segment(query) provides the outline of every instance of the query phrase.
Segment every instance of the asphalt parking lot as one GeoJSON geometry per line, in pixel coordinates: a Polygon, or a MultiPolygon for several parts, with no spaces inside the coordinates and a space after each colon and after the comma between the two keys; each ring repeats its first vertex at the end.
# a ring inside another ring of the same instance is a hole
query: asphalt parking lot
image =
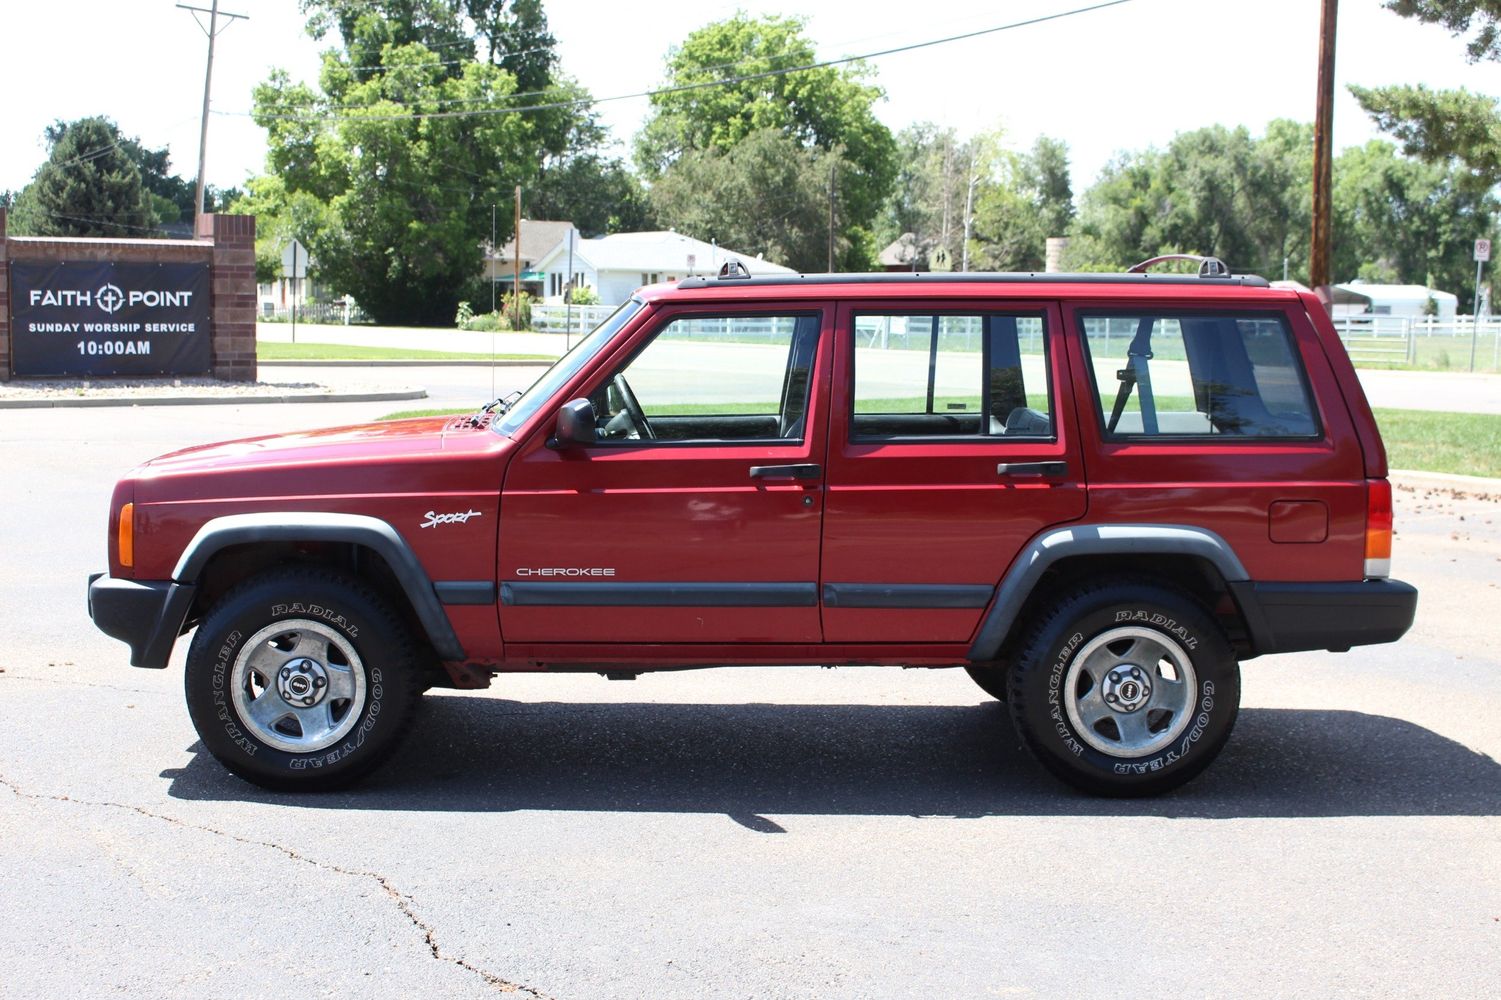
{"type": "MultiPolygon", "coordinates": [[[[1227,751],[1201,779],[1162,799],[1120,802],[1084,798],[1052,780],[1020,750],[1005,713],[955,671],[791,668],[670,673],[617,684],[592,675],[504,678],[484,694],[430,693],[404,748],[370,780],[346,793],[310,796],[272,795],[230,777],[200,747],[183,708],[180,659],[164,672],[131,669],[125,647],[95,631],[84,610],[84,579],[104,566],[105,515],[113,479],[139,459],[193,443],[372,417],[407,404],[330,404],[5,411],[0,414],[0,637],[0,997],[489,996],[506,992],[557,998],[712,997],[1496,997],[1501,967],[1501,498],[1399,483],[1395,573],[1423,591],[1417,626],[1396,646],[1262,658],[1244,665],[1244,711],[1227,751]]],[[[434,369],[421,375],[438,407],[489,399],[488,369],[434,369]]],[[[528,369],[506,369],[496,393],[530,382],[528,369]]]]}

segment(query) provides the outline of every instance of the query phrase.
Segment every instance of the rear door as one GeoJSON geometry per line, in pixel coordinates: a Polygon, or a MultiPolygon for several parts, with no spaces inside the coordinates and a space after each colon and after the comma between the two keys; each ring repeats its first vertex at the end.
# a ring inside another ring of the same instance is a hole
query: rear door
{"type": "Polygon", "coordinates": [[[833,311],[815,302],[788,308],[671,306],[604,365],[580,390],[593,403],[599,439],[592,445],[557,449],[538,434],[511,465],[503,491],[500,552],[502,630],[507,643],[815,643],[821,640],[817,588],[828,399],[814,389],[830,361],[825,339],[833,311]]]}
{"type": "Polygon", "coordinates": [[[1083,516],[1086,501],[1073,407],[1069,403],[1066,353],[1057,341],[1061,327],[1057,305],[1032,301],[867,302],[842,305],[838,314],[822,562],[823,623],[826,642],[963,642],[970,638],[1000,579],[1022,546],[1043,528],[1083,516]]]}

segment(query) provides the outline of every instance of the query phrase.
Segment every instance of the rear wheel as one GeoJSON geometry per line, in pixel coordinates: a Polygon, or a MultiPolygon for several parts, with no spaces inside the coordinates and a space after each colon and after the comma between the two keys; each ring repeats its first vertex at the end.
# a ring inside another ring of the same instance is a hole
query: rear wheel
{"type": "Polygon", "coordinates": [[[380,595],[353,578],[320,569],[300,568],[271,571],[246,582],[219,599],[200,625],[189,650],[184,684],[191,718],[206,748],[232,772],[266,788],[315,790],[343,786],[363,776],[395,748],[418,696],[419,671],[410,634],[380,595]]]}
{"type": "Polygon", "coordinates": [[[1050,615],[1030,630],[1007,685],[1013,719],[1025,744],[1050,771],[1075,786],[1094,793],[1119,796],[1152,794],[1178,787],[1206,768],[1227,741],[1239,708],[1239,669],[1227,640],[1209,613],[1188,595],[1167,586],[1140,580],[1122,579],[1083,587],[1063,597],[1050,615]]]}

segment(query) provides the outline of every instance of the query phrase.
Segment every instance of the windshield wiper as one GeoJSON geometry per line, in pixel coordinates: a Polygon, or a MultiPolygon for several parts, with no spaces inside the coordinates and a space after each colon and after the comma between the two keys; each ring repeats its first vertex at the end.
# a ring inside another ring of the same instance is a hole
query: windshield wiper
{"type": "Polygon", "coordinates": [[[499,414],[504,414],[522,395],[522,391],[518,390],[501,397],[498,397],[480,409],[479,414],[484,415],[498,409],[499,414]]]}
{"type": "Polygon", "coordinates": [[[522,392],[518,390],[504,396],[495,399],[483,406],[468,419],[468,425],[475,427],[480,426],[488,420],[493,412],[503,415],[522,396],[522,392]]]}

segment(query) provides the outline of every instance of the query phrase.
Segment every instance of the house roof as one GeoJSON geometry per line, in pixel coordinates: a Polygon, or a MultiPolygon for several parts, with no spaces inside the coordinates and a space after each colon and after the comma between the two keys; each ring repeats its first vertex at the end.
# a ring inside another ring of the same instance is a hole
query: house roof
{"type": "Polygon", "coordinates": [[[596,239],[579,240],[575,244],[575,252],[586,259],[596,270],[652,271],[675,274],[689,271],[688,256],[694,256],[693,271],[700,274],[715,273],[727,258],[733,257],[741,261],[751,274],[793,274],[791,269],[755,256],[720,247],[670,231],[653,231],[615,234],[596,239]]]}
{"type": "MultiPolygon", "coordinates": [[[[574,226],[570,221],[540,220],[522,219],[520,228],[522,261],[527,264],[537,261],[565,239],[574,226]]],[[[515,261],[515,238],[502,246],[492,255],[499,261],[515,261]]]]}
{"type": "Polygon", "coordinates": [[[905,233],[884,248],[878,255],[878,262],[885,267],[910,266],[919,255],[925,255],[932,248],[934,241],[930,239],[923,240],[920,246],[915,234],[905,233]]]}

